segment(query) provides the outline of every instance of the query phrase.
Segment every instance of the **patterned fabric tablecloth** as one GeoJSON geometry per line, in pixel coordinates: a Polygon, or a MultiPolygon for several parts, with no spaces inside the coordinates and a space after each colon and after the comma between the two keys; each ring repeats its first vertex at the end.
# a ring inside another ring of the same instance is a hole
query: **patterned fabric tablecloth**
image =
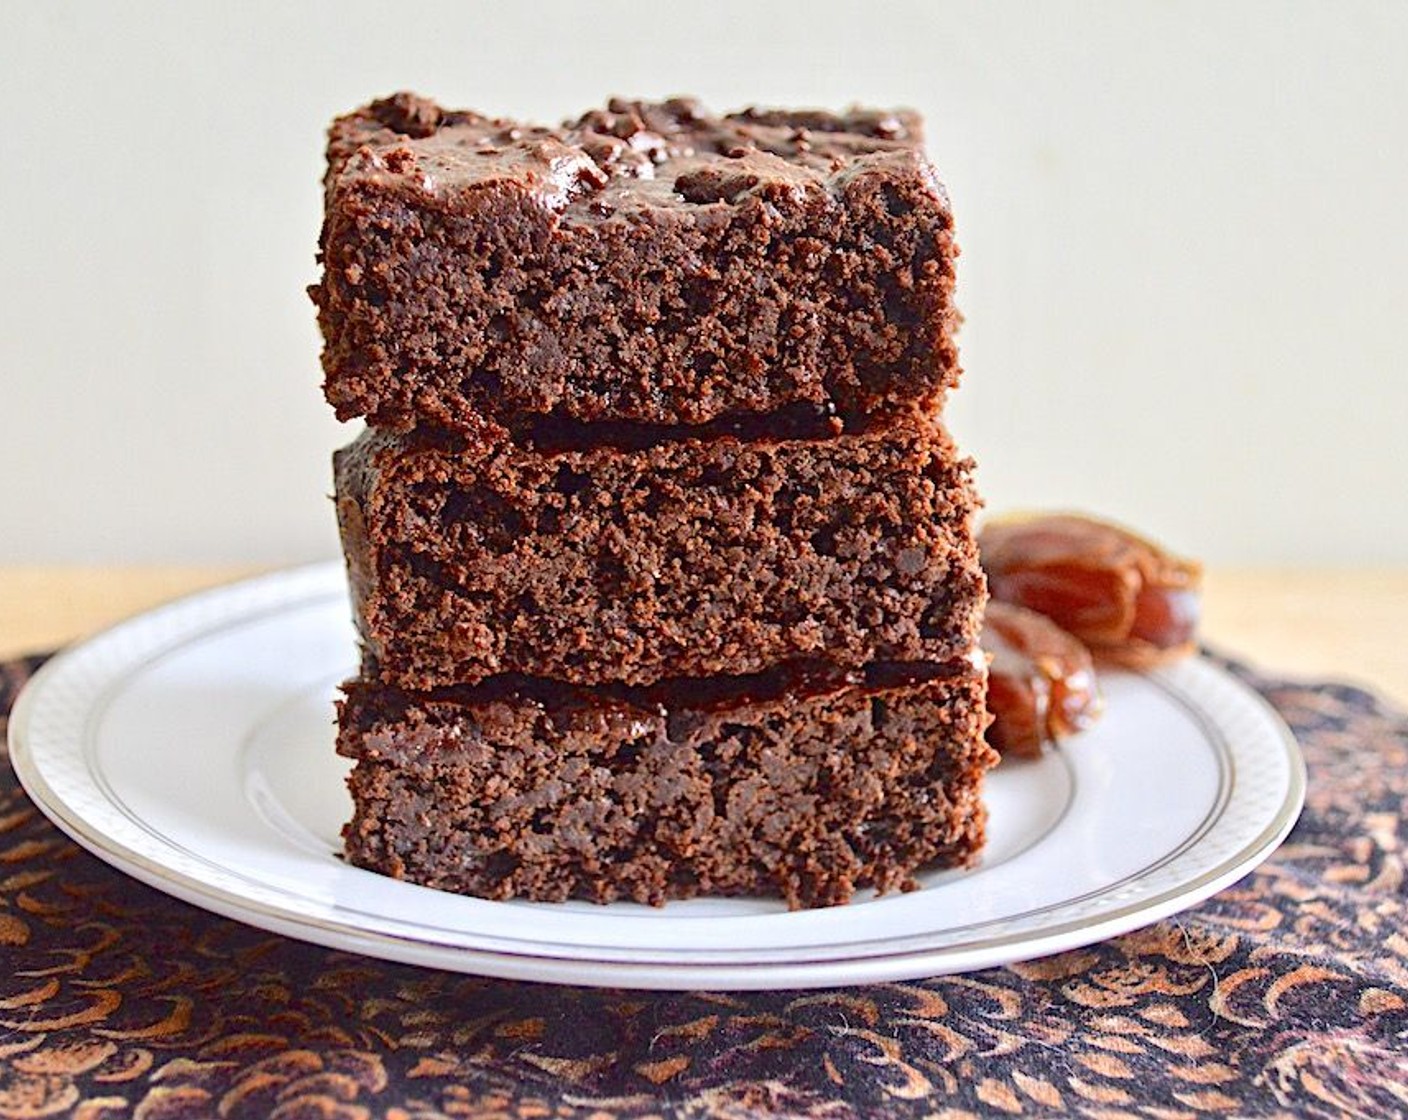
{"type": "MultiPolygon", "coordinates": [[[[811,992],[649,993],[511,983],[394,965],[287,940],[206,913],[142,886],[86,854],[51,827],[18,787],[5,755],[0,761],[0,1116],[297,1118],[764,1116],[1040,1116],[1127,1117],[1408,1115],[1408,954],[1403,853],[1408,813],[1408,717],[1352,687],[1279,683],[1240,671],[1289,721],[1310,767],[1308,808],[1289,840],[1263,868],[1195,910],[1126,937],[1009,968],[919,982],[811,992]]],[[[36,661],[0,664],[0,727],[15,693],[36,661]]]]}

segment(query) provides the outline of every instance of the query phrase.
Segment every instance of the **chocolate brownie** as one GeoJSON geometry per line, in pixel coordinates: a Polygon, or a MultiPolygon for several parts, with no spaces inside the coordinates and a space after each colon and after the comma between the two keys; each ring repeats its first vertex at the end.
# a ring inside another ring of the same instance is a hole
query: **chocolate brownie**
{"type": "Polygon", "coordinates": [[[344,831],[348,859],[360,866],[432,887],[492,898],[634,900],[648,904],[697,895],[780,895],[795,907],[844,903],[859,888],[908,889],[919,867],[969,864],[983,844],[985,812],[979,796],[982,776],[998,757],[985,743],[984,673],[969,660],[939,665],[875,665],[858,674],[795,666],[754,677],[631,688],[582,689],[517,678],[415,695],[359,680],[346,686],[337,749],[357,762],[349,779],[356,813],[344,831]]]}
{"type": "Polygon", "coordinates": [[[797,657],[820,657],[851,666],[874,660],[947,660],[976,647],[985,589],[970,523],[975,503],[968,470],[936,419],[917,415],[870,430],[819,439],[831,429],[798,424],[782,439],[771,417],[768,437],[716,433],[708,440],[527,449],[498,432],[466,438],[369,430],[336,457],[337,503],[359,625],[372,670],[385,681],[417,690],[513,672],[589,684],[752,673],[797,657]]]}
{"type": "Polygon", "coordinates": [[[960,374],[952,337],[955,246],[949,200],[922,148],[920,119],[911,112],[744,111],[719,117],[684,98],[657,103],[617,100],[557,129],[455,111],[403,92],[339,118],[330,129],[321,282],[311,289],[323,330],[326,395],[342,419],[363,415],[381,427],[460,427],[483,415],[510,426],[533,415],[660,424],[693,424],[800,403],[829,407],[845,420],[917,402],[936,404],[960,374]]]}

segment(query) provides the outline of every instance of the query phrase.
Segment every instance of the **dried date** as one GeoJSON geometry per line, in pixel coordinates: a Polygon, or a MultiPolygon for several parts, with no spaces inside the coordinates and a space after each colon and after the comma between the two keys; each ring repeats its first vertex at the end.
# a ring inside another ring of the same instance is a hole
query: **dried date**
{"type": "Polygon", "coordinates": [[[1119,526],[1080,515],[1062,514],[1009,518],[988,522],[979,535],[979,548],[993,598],[1043,613],[1086,644],[1096,657],[1139,669],[1184,655],[1194,648],[1200,613],[1201,565],[1175,556],[1155,544],[1119,526]]]}
{"type": "Polygon", "coordinates": [[[1089,727],[1100,714],[1102,704],[1090,653],[1083,644],[1045,616],[1021,607],[995,600],[988,602],[981,639],[982,648],[989,656],[988,707],[994,718],[986,733],[989,744],[1003,754],[1038,755],[1043,745],[1089,727]]]}

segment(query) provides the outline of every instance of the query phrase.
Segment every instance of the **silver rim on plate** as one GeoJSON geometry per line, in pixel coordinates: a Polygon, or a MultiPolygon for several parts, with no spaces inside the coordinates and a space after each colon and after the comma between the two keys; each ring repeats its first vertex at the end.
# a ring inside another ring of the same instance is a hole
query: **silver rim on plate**
{"type": "Polygon", "coordinates": [[[1153,863],[1094,893],[999,919],[922,933],[817,946],[808,953],[673,948],[618,952],[610,947],[554,942],[549,927],[540,941],[440,927],[337,907],[311,914],[306,897],[218,865],[150,827],[110,788],[95,756],[95,732],[108,701],[142,668],[226,627],[277,617],[319,603],[346,601],[340,566],[328,564],[269,575],[189,597],[107,630],[42,666],[16,703],[9,726],[13,767],[32,798],[53,823],[94,854],[148,884],[213,912],[300,939],[389,959],[510,978],[665,988],[766,988],[912,978],[990,966],[1073,948],[1153,922],[1205,899],[1251,870],[1286,837],[1304,799],[1305,769],[1295,740],[1266,702],[1220,668],[1197,658],[1151,675],[1150,682],[1196,719],[1219,756],[1220,786],[1201,827],[1153,863]]]}

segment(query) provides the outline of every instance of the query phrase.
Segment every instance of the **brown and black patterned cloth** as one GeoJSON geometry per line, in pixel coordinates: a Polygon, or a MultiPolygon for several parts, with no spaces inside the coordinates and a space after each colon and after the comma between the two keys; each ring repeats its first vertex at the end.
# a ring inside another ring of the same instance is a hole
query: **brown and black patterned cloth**
{"type": "MultiPolygon", "coordinates": [[[[512,983],[385,963],[292,941],[205,913],[140,885],[83,852],[47,823],[0,760],[0,1117],[176,1118],[687,1117],[888,1117],[1049,1116],[1174,1118],[1209,1116],[1383,1117],[1408,1114],[1408,940],[1404,874],[1408,785],[1408,717],[1354,687],[1281,683],[1236,669],[1282,713],[1299,739],[1309,766],[1309,804],[1288,842],[1259,870],[1197,909],[1125,937],[1029,963],[956,977],[824,991],[646,993],[512,983]]],[[[0,664],[0,713],[39,660],[0,664]]]]}

